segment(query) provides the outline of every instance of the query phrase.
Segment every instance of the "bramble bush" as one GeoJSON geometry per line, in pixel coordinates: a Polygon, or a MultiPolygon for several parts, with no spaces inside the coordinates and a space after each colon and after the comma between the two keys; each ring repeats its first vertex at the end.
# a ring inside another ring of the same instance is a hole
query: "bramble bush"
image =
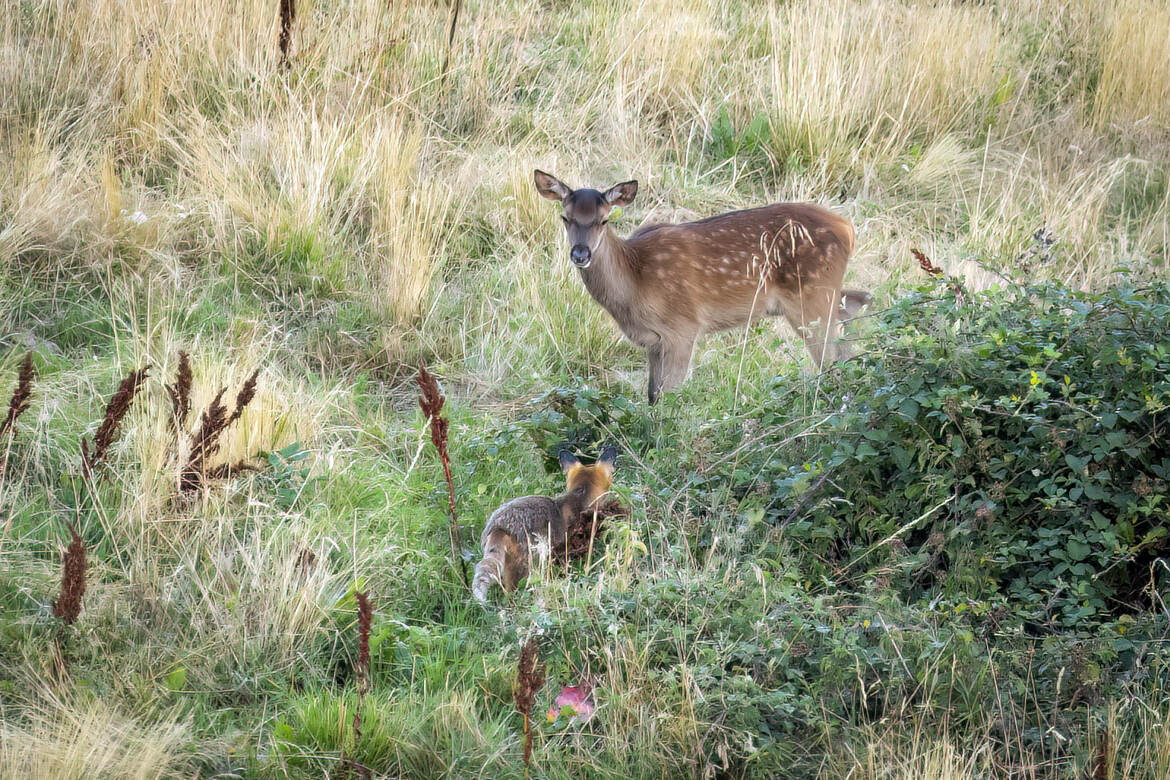
{"type": "MultiPolygon", "coordinates": [[[[971,294],[953,280],[925,284],[878,315],[873,340],[883,342],[861,358],[828,375],[824,394],[840,407],[806,438],[796,466],[793,453],[760,446],[747,454],[760,462],[740,466],[740,493],[764,481],[774,494],[767,513],[774,522],[785,523],[784,537],[805,546],[815,573],[831,578],[842,569],[888,567],[891,580],[908,598],[947,595],[971,601],[999,599],[1024,628],[1036,633],[1108,620],[1145,609],[1166,578],[1168,483],[1170,472],[1170,343],[1165,337],[1170,291],[1165,284],[1123,281],[1091,294],[1050,281],[971,294]]],[[[776,407],[764,424],[783,425],[789,412],[776,407]]]]}

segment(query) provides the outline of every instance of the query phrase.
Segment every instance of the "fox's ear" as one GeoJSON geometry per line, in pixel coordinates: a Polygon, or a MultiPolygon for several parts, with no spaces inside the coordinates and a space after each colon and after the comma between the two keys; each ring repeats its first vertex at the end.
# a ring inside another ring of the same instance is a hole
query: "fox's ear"
{"type": "Polygon", "coordinates": [[[614,445],[607,445],[601,452],[597,460],[597,465],[605,465],[612,470],[619,453],[614,445]]]}
{"type": "Polygon", "coordinates": [[[575,455],[566,449],[562,449],[559,454],[559,461],[562,471],[566,473],[574,466],[580,465],[580,462],[575,455]]]}

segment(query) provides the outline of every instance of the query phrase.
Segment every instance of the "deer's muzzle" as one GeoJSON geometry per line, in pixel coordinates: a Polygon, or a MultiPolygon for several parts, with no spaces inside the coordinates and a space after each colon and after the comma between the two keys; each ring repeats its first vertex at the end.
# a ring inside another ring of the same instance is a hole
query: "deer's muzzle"
{"type": "Polygon", "coordinates": [[[587,268],[591,262],[591,249],[586,245],[576,245],[571,248],[570,255],[571,262],[578,268],[587,268]]]}

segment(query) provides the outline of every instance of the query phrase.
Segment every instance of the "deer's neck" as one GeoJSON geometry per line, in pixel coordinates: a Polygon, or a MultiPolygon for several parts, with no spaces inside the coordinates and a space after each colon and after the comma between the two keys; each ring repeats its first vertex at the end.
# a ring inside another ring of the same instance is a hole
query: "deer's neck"
{"type": "Polygon", "coordinates": [[[589,292],[600,304],[612,313],[615,307],[624,307],[634,294],[634,282],[633,267],[636,262],[636,254],[626,241],[614,234],[612,230],[607,227],[600,242],[592,254],[592,261],[588,268],[578,269],[589,292]]]}

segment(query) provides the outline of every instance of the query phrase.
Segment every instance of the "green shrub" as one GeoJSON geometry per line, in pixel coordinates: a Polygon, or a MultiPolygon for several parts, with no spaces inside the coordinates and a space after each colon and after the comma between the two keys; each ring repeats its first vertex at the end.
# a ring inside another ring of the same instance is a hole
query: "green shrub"
{"type": "MultiPolygon", "coordinates": [[[[1096,293],[1084,293],[1052,281],[972,294],[952,280],[920,287],[877,317],[874,340],[880,347],[827,377],[827,397],[840,407],[805,437],[799,451],[762,446],[745,455],[756,460],[730,475],[741,494],[764,483],[774,495],[767,516],[787,525],[785,536],[810,550],[815,575],[839,578],[841,568],[854,572],[884,567],[907,598],[949,596],[970,601],[1001,597],[1031,631],[1072,627],[1140,610],[1163,576],[1150,564],[1168,552],[1166,487],[1170,474],[1170,343],[1163,334],[1170,311],[1170,291],[1165,284],[1121,284],[1096,293]]],[[[791,413],[778,403],[764,423],[784,427],[791,413]]]]}

